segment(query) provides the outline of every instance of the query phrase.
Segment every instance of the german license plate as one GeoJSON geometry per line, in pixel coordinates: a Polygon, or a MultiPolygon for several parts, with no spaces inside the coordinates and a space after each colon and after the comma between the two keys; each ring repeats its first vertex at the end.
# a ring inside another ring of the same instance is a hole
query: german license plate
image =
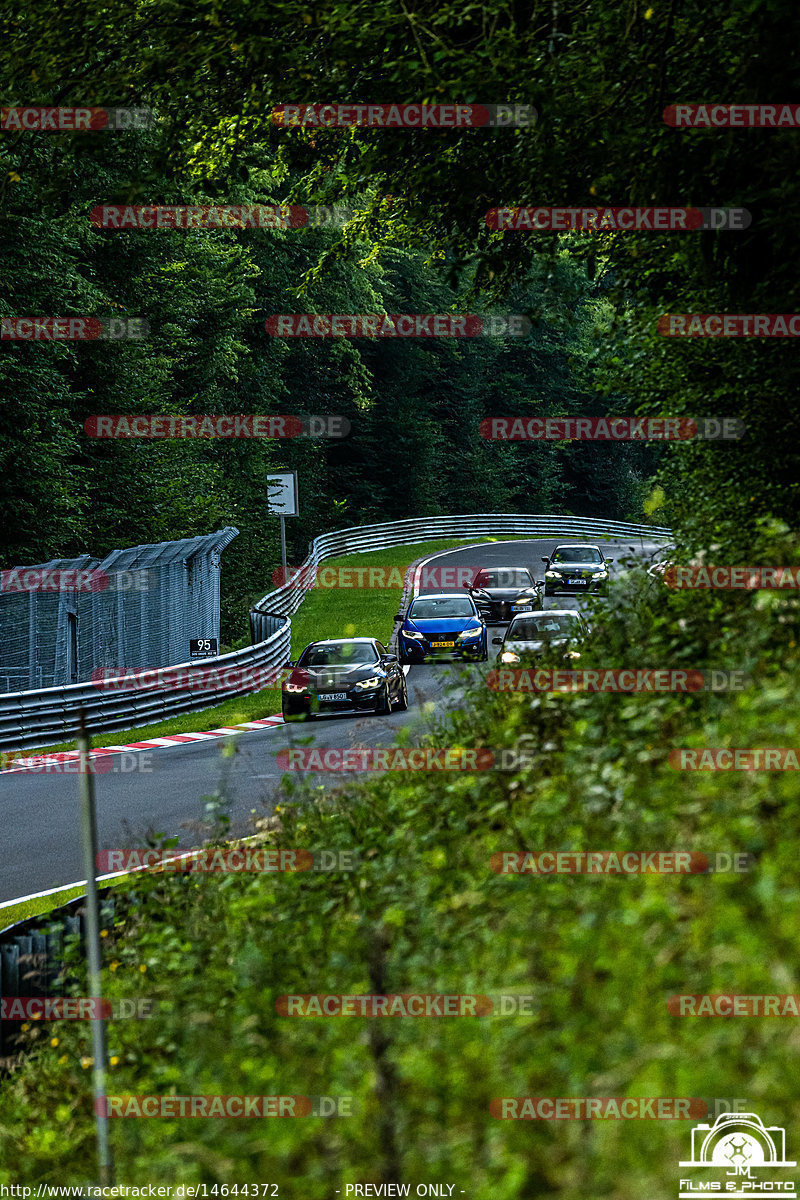
{"type": "Polygon", "coordinates": [[[587,582],[582,578],[569,578],[567,582],[571,585],[583,585],[587,582]]]}
{"type": "Polygon", "coordinates": [[[454,647],[455,643],[454,641],[431,641],[431,648],[450,648],[454,647]]]}
{"type": "Polygon", "coordinates": [[[318,697],[321,702],[328,702],[345,701],[347,698],[347,693],[331,693],[327,694],[322,694],[318,697]]]}
{"type": "Polygon", "coordinates": [[[526,611],[530,609],[530,604],[516,604],[512,606],[512,612],[526,611]]]}

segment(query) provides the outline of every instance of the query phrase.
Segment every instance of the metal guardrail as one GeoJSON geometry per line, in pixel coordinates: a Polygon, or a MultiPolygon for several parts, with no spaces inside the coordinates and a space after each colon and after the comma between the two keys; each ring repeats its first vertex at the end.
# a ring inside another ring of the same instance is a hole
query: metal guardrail
{"type": "Polygon", "coordinates": [[[247,694],[262,689],[270,678],[276,678],[290,655],[291,623],[285,616],[266,617],[268,629],[265,640],[239,651],[146,672],[139,686],[120,676],[118,684],[111,678],[74,685],[0,695],[0,749],[26,749],[70,740],[77,737],[80,711],[84,711],[87,731],[96,734],[159,721],[181,712],[198,711],[215,705],[232,696],[247,694]],[[186,680],[176,684],[175,675],[186,680]],[[157,678],[144,683],[147,676],[157,678]]]}
{"type": "Polygon", "coordinates": [[[352,553],[364,553],[379,549],[440,539],[494,537],[504,534],[522,537],[564,537],[628,539],[654,543],[672,540],[672,530],[662,526],[652,526],[609,520],[547,515],[511,514],[470,514],[455,516],[435,516],[355,527],[320,536],[311,543],[309,555],[298,569],[297,579],[269,593],[251,609],[251,635],[256,642],[261,634],[260,617],[276,613],[290,615],[296,612],[314,581],[314,567],[331,557],[352,553]]]}
{"type": "Polygon", "coordinates": [[[655,543],[672,538],[672,531],[664,527],[567,516],[512,514],[476,514],[459,516],[436,516],[354,527],[319,536],[311,543],[309,555],[302,565],[298,581],[279,588],[263,597],[250,611],[252,646],[229,654],[163,668],[157,673],[166,678],[160,686],[138,686],[121,676],[119,689],[113,679],[0,695],[0,749],[30,749],[72,739],[77,736],[80,710],[84,711],[87,731],[92,735],[156,721],[180,712],[203,710],[231,696],[249,694],[264,687],[265,678],[277,677],[291,653],[291,615],[298,610],[314,580],[314,567],[328,558],[444,538],[481,538],[498,536],[608,538],[655,543]],[[177,686],[169,677],[177,672],[208,672],[217,668],[222,683],[212,689],[190,682],[177,686]]]}

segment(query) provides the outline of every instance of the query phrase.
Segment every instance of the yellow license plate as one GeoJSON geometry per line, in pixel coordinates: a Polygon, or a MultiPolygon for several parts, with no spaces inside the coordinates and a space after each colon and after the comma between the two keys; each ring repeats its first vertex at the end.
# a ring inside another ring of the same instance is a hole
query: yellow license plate
{"type": "Polygon", "coordinates": [[[451,648],[455,646],[455,641],[440,641],[438,642],[431,642],[431,648],[451,648]]]}

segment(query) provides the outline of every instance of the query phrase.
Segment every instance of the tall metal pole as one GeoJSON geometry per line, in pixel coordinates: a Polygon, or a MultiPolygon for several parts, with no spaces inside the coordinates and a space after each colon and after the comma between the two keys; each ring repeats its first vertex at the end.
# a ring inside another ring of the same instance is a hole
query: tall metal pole
{"type": "Polygon", "coordinates": [[[282,581],[284,585],[288,582],[287,565],[286,539],[285,530],[285,517],[281,512],[280,517],[281,551],[282,559],[282,581]]]}
{"type": "MultiPolygon", "coordinates": [[[[79,715],[79,734],[77,742],[80,755],[79,766],[80,804],[82,847],[86,880],[86,947],[89,995],[102,1010],[99,910],[96,876],[97,835],[93,780],[90,773],[89,742],[85,727],[84,713],[82,709],[79,715]]],[[[92,1074],[99,1180],[101,1186],[109,1186],[113,1183],[106,1102],[106,1068],[105,1017],[95,1016],[92,1021],[93,1070],[92,1074]]]]}

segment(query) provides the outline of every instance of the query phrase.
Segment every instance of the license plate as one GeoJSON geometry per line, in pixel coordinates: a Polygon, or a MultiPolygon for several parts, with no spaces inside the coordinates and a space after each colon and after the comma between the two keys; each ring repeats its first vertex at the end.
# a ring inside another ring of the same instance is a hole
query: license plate
{"type": "Polygon", "coordinates": [[[322,703],[323,701],[330,702],[343,701],[347,700],[347,693],[333,693],[329,694],[322,694],[317,697],[322,703]]]}
{"type": "Polygon", "coordinates": [[[582,578],[570,578],[566,581],[571,585],[583,585],[587,582],[582,578]]]}
{"type": "Polygon", "coordinates": [[[455,646],[455,641],[443,641],[433,642],[430,643],[432,648],[451,648],[455,646]]]}
{"type": "Polygon", "coordinates": [[[525,611],[530,610],[530,604],[516,604],[512,606],[512,612],[525,611]]]}

